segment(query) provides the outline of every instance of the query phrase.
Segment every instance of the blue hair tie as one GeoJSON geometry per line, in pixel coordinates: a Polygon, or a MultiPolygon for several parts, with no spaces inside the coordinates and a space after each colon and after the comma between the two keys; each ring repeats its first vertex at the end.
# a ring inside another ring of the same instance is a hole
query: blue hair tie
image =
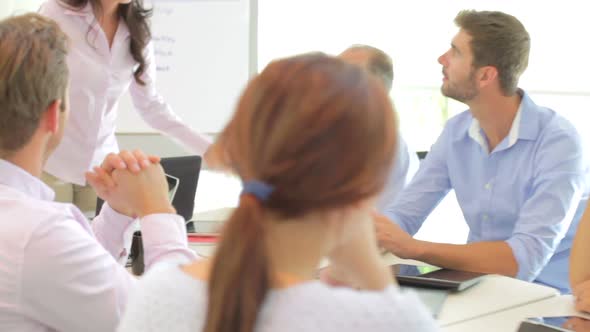
{"type": "Polygon", "coordinates": [[[241,194],[251,194],[255,196],[259,200],[262,202],[266,202],[274,190],[273,186],[261,181],[255,180],[252,180],[243,182],[243,189],[241,194]]]}

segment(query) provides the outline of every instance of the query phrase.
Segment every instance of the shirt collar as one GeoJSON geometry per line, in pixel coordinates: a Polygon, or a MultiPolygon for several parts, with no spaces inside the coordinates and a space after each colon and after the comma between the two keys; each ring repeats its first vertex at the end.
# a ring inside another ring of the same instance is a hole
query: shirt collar
{"type": "Polygon", "coordinates": [[[94,14],[89,0],[86,5],[82,8],[77,8],[69,6],[66,4],[61,4],[65,9],[64,13],[67,15],[78,16],[88,17],[94,19],[94,14]]]}
{"type": "Polygon", "coordinates": [[[0,158],[0,183],[24,193],[29,196],[43,200],[49,201],[53,201],[55,196],[55,192],[38,178],[32,175],[23,169],[14,164],[0,158]]]}
{"type": "MultiPolygon", "coordinates": [[[[65,9],[64,13],[67,15],[83,17],[88,24],[90,26],[94,29],[100,30],[99,26],[92,7],[90,1],[83,7],[79,9],[65,5],[63,5],[65,9]]],[[[121,19],[118,26],[117,31],[117,35],[121,34],[121,38],[127,38],[130,34],[127,24],[121,19]]]]}
{"type": "MultiPolygon", "coordinates": [[[[501,145],[506,145],[501,147],[503,149],[511,148],[519,139],[528,140],[533,140],[538,136],[539,132],[537,106],[532,100],[527,93],[520,89],[517,91],[522,97],[518,110],[513,121],[507,138],[502,141],[501,145]]],[[[472,117],[470,125],[466,130],[466,134],[484,148],[489,154],[487,141],[477,119],[472,117]]],[[[464,136],[462,135],[458,135],[458,139],[464,136]]]]}

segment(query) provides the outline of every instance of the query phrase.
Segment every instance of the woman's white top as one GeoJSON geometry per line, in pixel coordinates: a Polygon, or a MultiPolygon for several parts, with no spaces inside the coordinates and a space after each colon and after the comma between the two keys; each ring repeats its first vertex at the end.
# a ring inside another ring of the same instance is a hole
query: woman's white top
{"type": "MultiPolygon", "coordinates": [[[[332,287],[318,281],[313,281],[282,289],[269,291],[258,314],[255,332],[319,331],[328,332],[369,331],[373,332],[414,331],[438,331],[436,323],[415,294],[400,291],[397,287],[392,286],[382,291],[358,291],[353,289],[332,287]]],[[[193,278],[183,272],[178,267],[167,264],[155,267],[140,281],[135,293],[131,297],[118,332],[142,331],[144,332],[155,331],[195,332],[203,330],[207,312],[208,294],[207,283],[193,278]]]]}
{"type": "Polygon", "coordinates": [[[123,94],[129,90],[135,108],[143,119],[151,126],[179,141],[196,154],[203,154],[210,143],[209,139],[197,133],[184,123],[173,112],[156,90],[156,68],[153,42],[149,43],[144,52],[147,66],[142,78],[146,85],[139,85],[132,74],[137,65],[130,52],[130,33],[124,21],[120,22],[111,46],[96,19],[90,4],[80,10],[71,9],[57,0],[47,0],[40,9],[40,13],[55,20],[70,39],[70,47],[67,60],[70,73],[69,98],[70,114],[66,125],[63,139],[46,164],[45,171],[65,181],[81,185],[85,183],[84,172],[101,163],[108,153],[118,151],[115,131],[118,103],[123,94]]]}

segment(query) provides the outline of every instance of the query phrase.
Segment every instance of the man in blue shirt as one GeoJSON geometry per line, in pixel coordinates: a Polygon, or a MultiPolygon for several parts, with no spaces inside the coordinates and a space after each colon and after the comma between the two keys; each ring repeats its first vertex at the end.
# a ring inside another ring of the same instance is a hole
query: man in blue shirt
{"type": "MultiPolygon", "coordinates": [[[[377,199],[377,210],[382,213],[386,212],[386,207],[393,202],[398,195],[409,182],[415,174],[419,166],[419,161],[417,155],[407,144],[401,136],[399,136],[397,151],[393,165],[392,165],[389,177],[384,189],[377,199]]],[[[387,54],[378,48],[366,45],[353,45],[341,53],[338,57],[349,63],[363,67],[383,83],[388,92],[391,91],[394,74],[392,60],[387,54]]]]}
{"type": "Polygon", "coordinates": [[[437,59],[443,67],[442,94],[468,104],[469,110],[450,119],[412,181],[385,213],[387,217],[377,216],[375,220],[380,245],[400,257],[415,259],[446,268],[501,274],[552,286],[568,293],[568,260],[572,239],[586,204],[586,168],[581,140],[571,123],[549,109],[536,105],[526,93],[517,87],[519,77],[527,66],[531,39],[524,27],[515,17],[499,12],[462,11],[454,19],[460,30],[452,40],[450,49],[437,59]],[[468,242],[464,245],[440,244],[412,239],[428,215],[452,188],[455,192],[469,229],[468,242]]]}

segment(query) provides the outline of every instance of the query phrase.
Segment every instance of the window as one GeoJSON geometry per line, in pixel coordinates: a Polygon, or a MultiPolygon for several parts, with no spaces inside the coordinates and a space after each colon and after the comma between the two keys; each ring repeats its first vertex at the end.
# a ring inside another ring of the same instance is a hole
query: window
{"type": "Polygon", "coordinates": [[[537,103],[551,107],[578,125],[585,123],[590,105],[590,84],[586,81],[590,74],[590,67],[586,64],[590,56],[590,44],[586,42],[590,24],[587,18],[590,6],[587,1],[564,0],[558,3],[539,1],[532,3],[520,1],[464,0],[412,1],[368,0],[340,1],[335,0],[259,0],[259,39],[258,63],[261,69],[274,58],[311,51],[321,51],[331,54],[337,54],[353,43],[362,43],[379,47],[391,55],[394,61],[395,78],[392,97],[400,116],[402,133],[411,146],[417,150],[427,150],[438,136],[447,118],[467,109],[465,105],[445,98],[440,93],[441,67],[437,62],[438,56],[446,51],[456,30],[453,19],[461,9],[500,10],[514,15],[521,20],[531,35],[532,45],[529,67],[521,79],[520,86],[529,92],[537,103]]]}
{"type": "MultiPolygon", "coordinates": [[[[391,55],[394,61],[394,86],[391,94],[399,114],[402,134],[411,147],[419,151],[428,150],[440,133],[447,118],[466,110],[464,104],[443,97],[440,92],[442,73],[436,58],[448,49],[451,40],[457,29],[452,21],[461,9],[498,10],[515,15],[525,26],[531,35],[532,45],[528,68],[520,80],[520,86],[529,92],[536,103],[552,108],[570,120],[577,126],[586,143],[590,143],[590,134],[585,133],[590,111],[590,67],[587,63],[590,58],[590,45],[587,41],[590,22],[587,17],[590,10],[590,3],[584,0],[540,1],[533,2],[501,0],[436,0],[414,1],[366,0],[258,0],[259,7],[258,62],[261,69],[274,58],[312,51],[321,51],[336,55],[352,44],[361,43],[378,47],[391,55]]],[[[461,243],[465,241],[468,230],[464,223],[454,193],[450,193],[430,216],[416,237],[439,242],[461,243]]]]}

